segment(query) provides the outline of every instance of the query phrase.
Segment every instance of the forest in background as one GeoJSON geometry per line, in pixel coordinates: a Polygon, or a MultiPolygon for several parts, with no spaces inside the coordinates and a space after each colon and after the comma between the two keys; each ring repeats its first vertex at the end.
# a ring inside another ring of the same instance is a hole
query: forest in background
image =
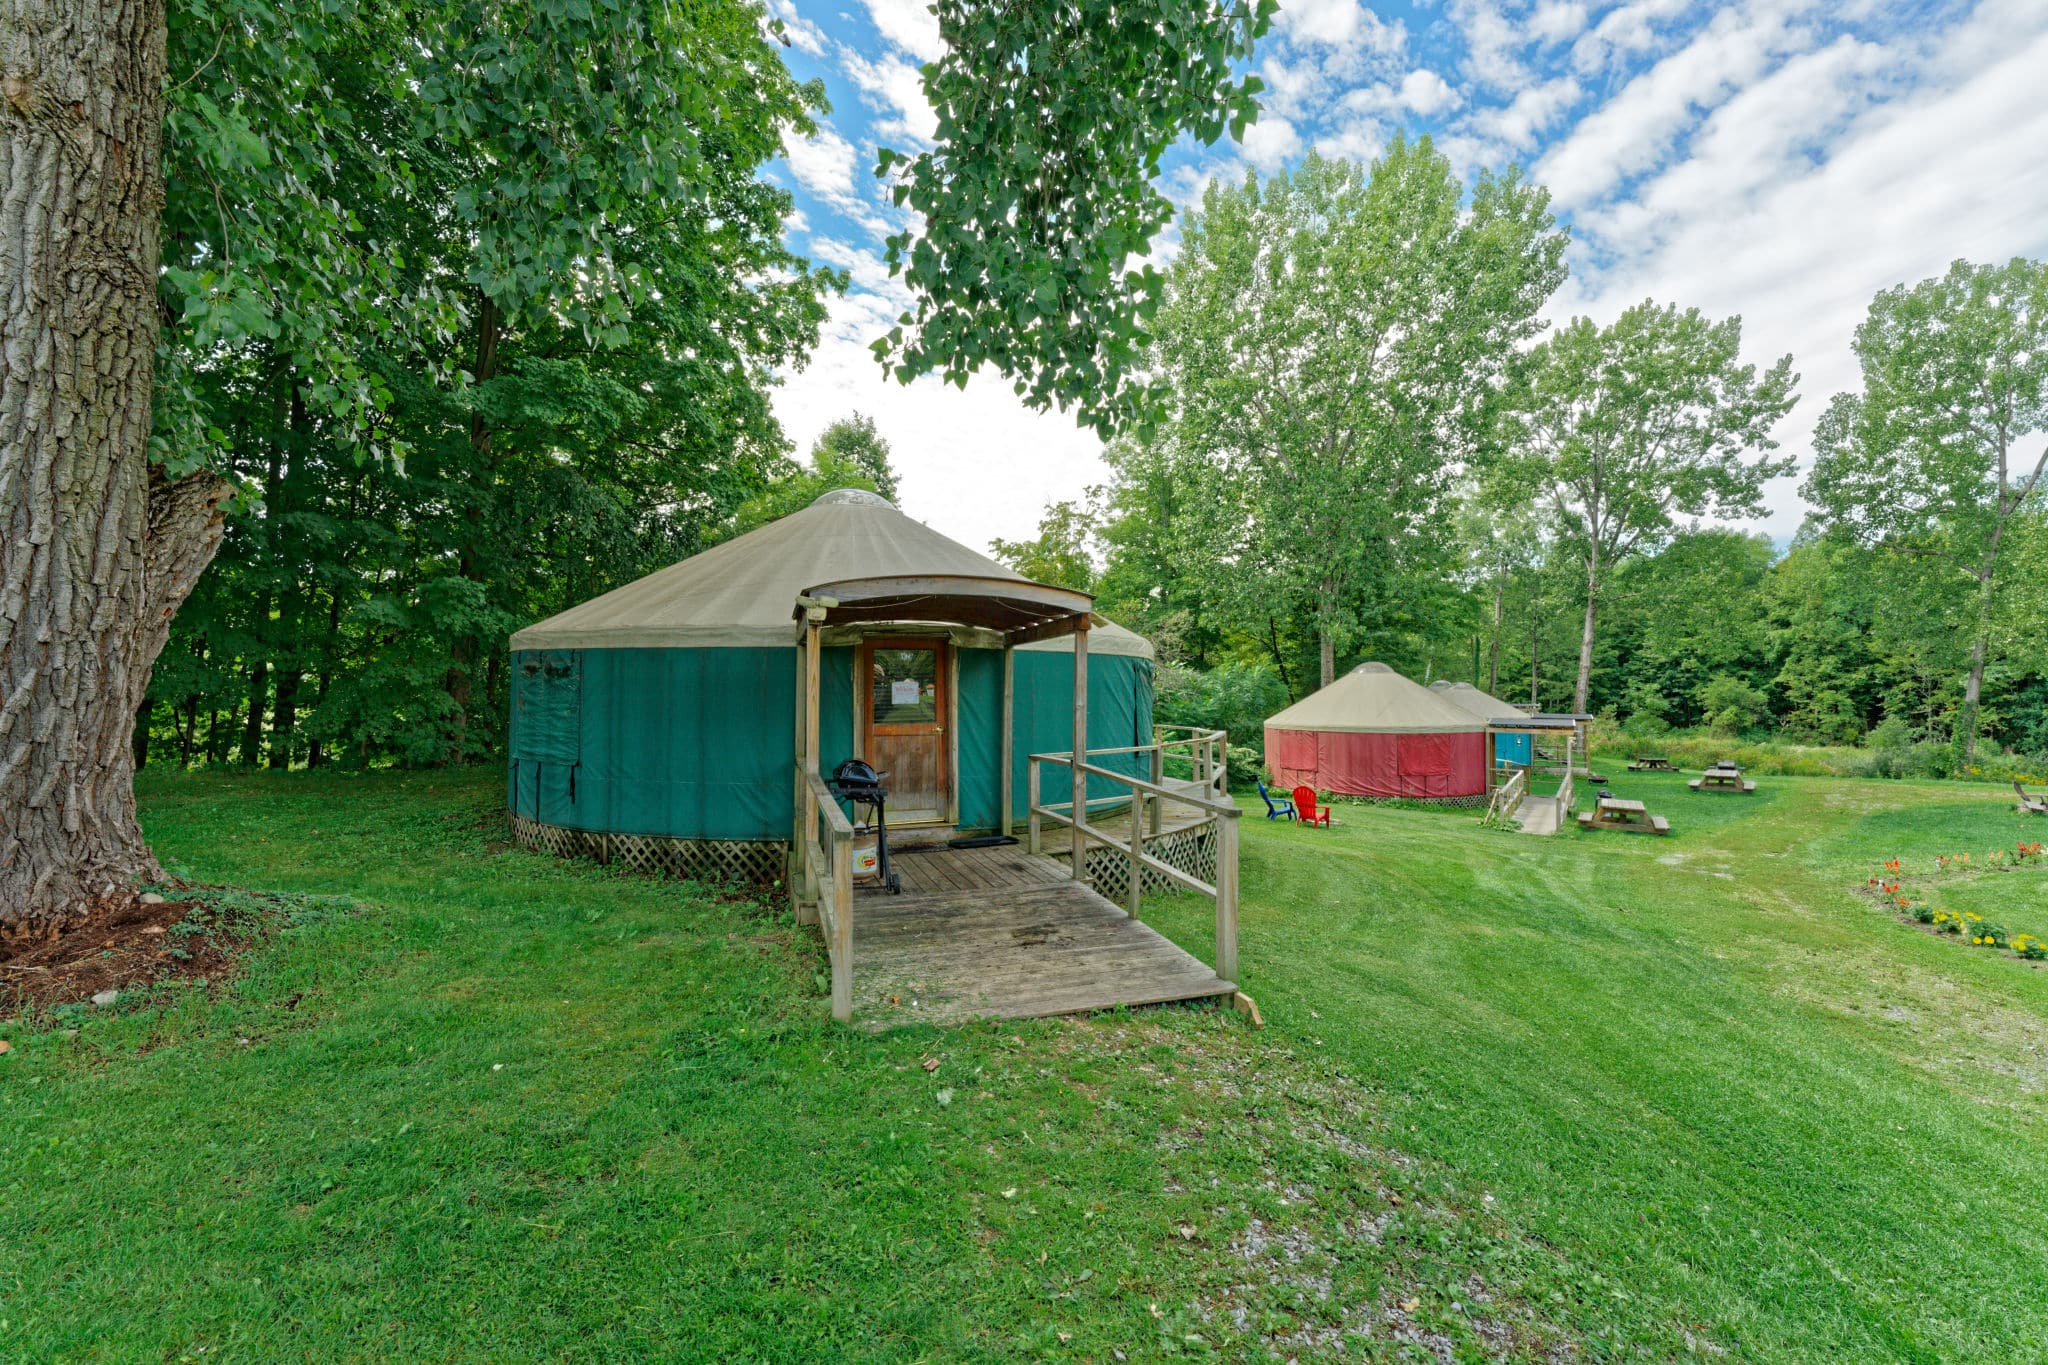
{"type": "MultiPolygon", "coordinates": [[[[1790,357],[1762,370],[1739,361],[1740,322],[1647,302],[1605,327],[1539,319],[1565,275],[1566,233],[1513,166],[1464,182],[1426,139],[1397,141],[1370,167],[1311,156],[1295,171],[1210,187],[1159,282],[1130,372],[1151,405],[1109,443],[1110,482],[1048,510],[1036,537],[990,548],[1028,576],[1084,588],[1160,648],[1162,718],[1219,723],[1253,746],[1263,717],[1365,658],[1559,710],[1581,705],[1646,738],[1676,729],[1882,749],[1914,772],[1985,766],[1973,740],[2048,767],[2048,538],[2039,497],[2048,289],[2039,263],[1972,266],[1879,296],[1858,339],[1865,386],[1830,405],[1804,491],[1816,512],[1784,551],[1739,530],[1785,462],[1771,434],[1797,395],[1790,357]]],[[[751,27],[707,25],[693,40],[744,59],[712,93],[759,87],[767,98],[697,151],[690,199],[637,199],[622,181],[587,186],[620,288],[588,314],[560,275],[600,229],[544,210],[559,188],[544,167],[514,174],[505,158],[535,138],[584,141],[619,110],[565,101],[546,130],[520,128],[512,112],[578,72],[415,71],[420,98],[392,98],[401,33],[353,25],[335,40],[324,114],[370,133],[321,174],[363,194],[344,214],[359,273],[409,310],[386,332],[306,334],[257,318],[335,286],[316,271],[292,299],[209,268],[214,181],[237,147],[197,136],[216,110],[202,80],[174,115],[165,247],[189,334],[164,375],[158,406],[236,489],[220,554],[176,618],[134,729],[137,764],[440,764],[495,755],[505,734],[505,640],[512,631],[853,483],[897,497],[885,436],[854,414],[799,461],[766,401],[779,371],[804,361],[838,277],[789,255],[780,238],[787,197],[755,172],[822,97],[789,81],[751,27]]],[[[208,73],[206,32],[177,25],[172,64],[208,73]]]]}

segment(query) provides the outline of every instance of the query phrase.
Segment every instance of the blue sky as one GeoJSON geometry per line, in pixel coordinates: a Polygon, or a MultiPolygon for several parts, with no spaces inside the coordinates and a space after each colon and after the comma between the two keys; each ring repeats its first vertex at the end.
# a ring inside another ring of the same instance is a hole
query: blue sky
{"type": "MultiPolygon", "coordinates": [[[[1950,261],[2048,253],[2048,0],[1735,0],[1438,0],[1434,3],[1288,0],[1252,62],[1268,86],[1262,116],[1242,142],[1175,149],[1161,187],[1183,205],[1211,178],[1287,167],[1311,149],[1368,161],[1397,129],[1429,133],[1464,172],[1516,161],[1547,187],[1572,235],[1571,278],[1547,311],[1557,321],[1583,312],[1603,321],[1645,297],[1743,317],[1747,358],[1764,364],[1789,351],[1803,377],[1801,405],[1777,432],[1785,450],[1805,459],[1812,425],[1831,394],[1856,383],[1850,335],[1875,291],[1941,272],[1950,261]]],[[[818,137],[794,145],[771,173],[795,190],[794,246],[853,275],[810,365],[789,375],[775,406],[800,447],[828,422],[854,408],[873,414],[897,453],[905,510],[971,545],[1030,533],[1045,502],[1074,497],[1104,477],[1098,442],[1063,415],[1030,413],[993,374],[958,392],[928,380],[907,387],[885,380],[866,347],[905,303],[881,264],[882,238],[904,224],[872,173],[876,146],[919,147],[933,127],[916,69],[941,51],[936,22],[920,0],[767,0],[789,26],[792,69],[824,80],[834,106],[818,137]]],[[[1782,540],[1804,514],[1793,478],[1774,488],[1763,529],[1782,540]]]]}

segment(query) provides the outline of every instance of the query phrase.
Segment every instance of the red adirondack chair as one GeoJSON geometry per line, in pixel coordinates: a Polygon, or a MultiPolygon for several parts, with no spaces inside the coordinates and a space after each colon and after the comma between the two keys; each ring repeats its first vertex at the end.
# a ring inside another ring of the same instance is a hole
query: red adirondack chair
{"type": "Polygon", "coordinates": [[[1293,801],[1301,822],[1311,826],[1319,824],[1326,828],[1330,827],[1331,813],[1327,807],[1318,808],[1316,793],[1313,788],[1305,785],[1294,788],[1293,801]]]}

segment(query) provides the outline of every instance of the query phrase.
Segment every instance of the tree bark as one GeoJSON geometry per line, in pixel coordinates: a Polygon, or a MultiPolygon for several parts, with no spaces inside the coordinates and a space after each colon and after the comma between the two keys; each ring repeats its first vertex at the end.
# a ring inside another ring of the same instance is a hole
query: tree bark
{"type": "Polygon", "coordinates": [[[1586,603],[1584,612],[1577,677],[1574,695],[1574,710],[1578,713],[1586,713],[1589,696],[1590,673],[1592,665],[1597,607],[1599,558],[1597,546],[1589,553],[1587,563],[1586,603]]]}
{"type": "MultiPolygon", "coordinates": [[[[1977,614],[1961,712],[1957,719],[1955,736],[1959,768],[1966,768],[1973,763],[1983,679],[1985,673],[1996,588],[1996,580],[1992,568],[1988,565],[1980,576],[1977,614]]],[[[1996,541],[1991,554],[1996,555],[1996,541]]]]}
{"type": "Polygon", "coordinates": [[[148,455],[156,343],[165,47],[164,0],[0,0],[0,387],[0,925],[11,931],[72,916],[95,898],[162,875],[141,834],[133,801],[133,725],[172,616],[219,545],[224,484],[209,475],[169,481],[151,468],[148,455]]]}
{"type": "MultiPolygon", "coordinates": [[[[471,414],[469,437],[475,461],[470,477],[473,493],[465,513],[466,533],[458,558],[459,573],[472,582],[485,582],[481,550],[487,524],[484,501],[491,494],[493,453],[491,428],[481,411],[471,414]]],[[[475,665],[482,648],[477,636],[465,634],[454,642],[452,665],[446,675],[446,689],[454,703],[453,734],[448,762],[459,763],[466,757],[468,720],[473,698],[475,665]]],[[[480,389],[498,374],[502,315],[496,302],[486,293],[479,308],[473,381],[480,389]]]]}
{"type": "Polygon", "coordinates": [[[1498,681],[1502,631],[1504,619],[1504,592],[1505,576],[1496,576],[1491,637],[1486,691],[1491,695],[1498,696],[1498,681]]]}
{"type": "MultiPolygon", "coordinates": [[[[260,761],[265,710],[268,702],[268,663],[260,655],[249,671],[249,708],[244,718],[239,761],[246,766],[256,766],[260,761]]],[[[259,629],[255,637],[258,650],[267,649],[266,632],[259,629]]],[[[268,597],[259,597],[258,606],[264,620],[268,618],[268,597]]]]}

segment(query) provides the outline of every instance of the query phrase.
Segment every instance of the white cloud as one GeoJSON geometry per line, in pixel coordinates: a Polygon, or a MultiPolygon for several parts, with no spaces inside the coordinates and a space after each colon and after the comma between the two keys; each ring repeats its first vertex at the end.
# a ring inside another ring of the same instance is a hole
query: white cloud
{"type": "Polygon", "coordinates": [[[1355,88],[1341,98],[1338,107],[1353,114],[1399,114],[1405,112],[1427,117],[1458,106],[1464,97],[1437,73],[1427,68],[1419,68],[1404,74],[1398,82],[1368,85],[1355,88]]]}
{"type": "Polygon", "coordinates": [[[1445,111],[1462,103],[1462,97],[1441,75],[1427,68],[1420,68],[1406,73],[1400,85],[1399,98],[1402,105],[1410,111],[1426,117],[1445,111]]]}
{"type": "Polygon", "coordinates": [[[1524,88],[1508,106],[1496,106],[1475,110],[1464,125],[1480,138],[1507,151],[1520,151],[1533,145],[1539,136],[1547,132],[1580,101],[1584,93],[1578,82],[1570,76],[1561,76],[1553,80],[1524,88]]]}
{"type": "Polygon", "coordinates": [[[1245,159],[1262,171],[1270,173],[1301,150],[1303,144],[1295,126],[1285,118],[1265,116],[1245,130],[1242,146],[1245,159]]]}
{"type": "Polygon", "coordinates": [[[1367,166],[1385,150],[1387,138],[1386,129],[1376,120],[1360,119],[1340,125],[1317,138],[1314,145],[1317,151],[1325,157],[1345,159],[1367,166]]]}
{"type": "Polygon", "coordinates": [[[1531,37],[1545,44],[1554,44],[1570,39],[1585,27],[1588,17],[1586,7],[1575,0],[1544,0],[1531,15],[1527,24],[1527,30],[1531,37]]]}
{"type": "Polygon", "coordinates": [[[862,0],[870,19],[886,40],[925,62],[936,61],[945,54],[946,48],[936,16],[928,6],[927,0],[862,0]]]}
{"type": "Polygon", "coordinates": [[[801,17],[794,0],[770,0],[768,8],[772,17],[783,22],[785,35],[790,46],[811,56],[822,56],[826,49],[823,33],[815,25],[801,17]]]}
{"type": "Polygon", "coordinates": [[[1276,19],[1275,27],[1291,41],[1344,50],[1363,49],[1389,55],[1400,53],[1406,42],[1405,28],[1398,21],[1389,25],[1358,0],[1287,0],[1276,19]]]}
{"type": "Polygon", "coordinates": [[[836,202],[853,198],[856,169],[856,153],[854,147],[830,127],[821,126],[816,134],[808,138],[785,137],[784,155],[799,184],[818,197],[836,202]]]}
{"type": "Polygon", "coordinates": [[[1659,23],[1696,11],[1691,0],[1630,0],[1607,14],[1575,43],[1572,54],[1574,65],[1582,72],[1593,72],[1618,63],[1632,55],[1654,49],[1662,40],[1659,23]]]}
{"type": "Polygon", "coordinates": [[[1070,414],[1034,412],[1023,404],[1000,375],[984,371],[959,391],[930,376],[905,387],[885,375],[866,346],[893,322],[898,307],[873,294],[858,290],[832,303],[823,341],[805,369],[788,374],[773,396],[774,409],[787,435],[805,451],[827,424],[856,410],[873,416],[900,475],[902,510],[976,549],[995,537],[1022,539],[1033,534],[1045,504],[1075,497],[1087,486],[1107,479],[1099,438],[1075,426],[1070,414]]]}
{"type": "Polygon", "coordinates": [[[873,126],[879,139],[911,140],[928,146],[935,138],[938,122],[924,90],[920,68],[899,57],[889,56],[872,62],[850,48],[840,50],[841,68],[863,93],[863,101],[887,115],[873,126]]]}
{"type": "MultiPolygon", "coordinates": [[[[1802,404],[1778,432],[1787,452],[1806,458],[1812,425],[1832,394],[1857,383],[1851,334],[1877,290],[1941,273],[1954,257],[1983,261],[2048,252],[2048,165],[2038,153],[2048,142],[2048,110],[2039,98],[2040,72],[2048,67],[2048,11],[2022,0],[1986,0],[1961,28],[1932,42],[1910,34],[1883,44],[1845,38],[1791,59],[1722,104],[1691,141],[1688,158],[1653,176],[1627,201],[1574,220],[1599,249],[1597,261],[1574,259],[1575,274],[1551,315],[1583,311],[1605,320],[1646,295],[1744,319],[1746,353],[1761,362],[1790,351],[1802,376],[1802,404]]],[[[1766,529],[1781,536],[1795,530],[1803,513],[1790,481],[1775,490],[1766,529]]]]}
{"type": "Polygon", "coordinates": [[[1652,169],[1670,155],[1680,137],[1701,115],[1762,75],[1774,61],[1814,42],[1812,32],[1789,24],[1783,14],[1723,11],[1693,41],[1628,82],[1617,95],[1575,126],[1569,137],[1546,153],[1536,166],[1536,175],[1566,207],[1593,203],[1636,174],[1652,169]]]}
{"type": "Polygon", "coordinates": [[[1529,45],[1529,34],[1506,11],[1501,0],[1451,0],[1445,13],[1462,38],[1466,52],[1460,68],[1473,81],[1489,89],[1513,89],[1532,79],[1522,55],[1529,45]]]}

